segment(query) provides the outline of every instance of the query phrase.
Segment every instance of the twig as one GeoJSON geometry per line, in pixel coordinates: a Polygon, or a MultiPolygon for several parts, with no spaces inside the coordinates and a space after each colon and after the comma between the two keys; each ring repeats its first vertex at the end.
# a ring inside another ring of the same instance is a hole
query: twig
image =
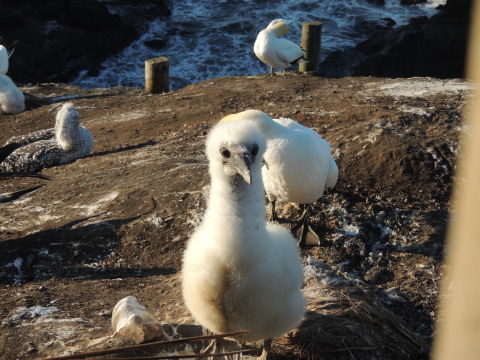
{"type": "Polygon", "coordinates": [[[221,338],[234,336],[250,332],[252,330],[244,330],[242,331],[212,335],[200,336],[177,339],[160,341],[130,346],[113,349],[102,350],[98,351],[88,352],[79,353],[65,356],[55,357],[50,357],[43,360],[61,360],[80,359],[84,359],[90,357],[112,354],[120,352],[126,352],[134,350],[140,350],[165,344],[184,343],[191,341],[200,341],[204,340],[221,338]]]}
{"type": "Polygon", "coordinates": [[[218,353],[208,354],[209,353],[201,354],[193,354],[173,355],[149,356],[145,357],[113,358],[109,358],[109,360],[126,360],[124,359],[133,360],[153,360],[172,359],[195,358],[213,357],[220,356],[225,356],[234,355],[247,352],[252,352],[257,351],[254,349],[249,349],[245,350],[240,350],[222,353],[218,353]]]}

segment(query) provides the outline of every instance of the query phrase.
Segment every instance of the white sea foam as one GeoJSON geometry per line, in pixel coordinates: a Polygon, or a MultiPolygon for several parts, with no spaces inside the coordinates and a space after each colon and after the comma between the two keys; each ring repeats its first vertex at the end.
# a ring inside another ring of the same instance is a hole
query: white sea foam
{"type": "Polygon", "coordinates": [[[396,26],[407,24],[409,19],[423,15],[430,16],[437,11],[434,7],[444,4],[447,0],[432,0],[421,6],[404,6],[397,0],[386,0],[384,6],[374,6],[363,0],[342,1],[330,0],[312,0],[273,2],[246,0],[237,1],[179,0],[174,2],[172,16],[166,19],[155,19],[149,25],[144,35],[120,52],[107,59],[101,66],[99,74],[95,76],[89,76],[87,70],[81,72],[72,83],[85,88],[119,86],[144,87],[144,60],[165,55],[170,61],[170,84],[172,89],[177,89],[192,83],[216,77],[240,75],[256,75],[268,71],[267,67],[258,60],[253,53],[252,47],[257,33],[275,18],[283,18],[289,22],[290,28],[287,38],[298,43],[301,37],[301,24],[306,21],[321,20],[323,24],[322,47],[322,58],[333,51],[344,49],[366,39],[368,35],[358,30],[358,24],[365,20],[383,24],[386,18],[391,18],[396,22],[396,26]],[[160,50],[155,50],[146,46],[144,41],[158,39],[166,41],[165,47],[160,50]]]}

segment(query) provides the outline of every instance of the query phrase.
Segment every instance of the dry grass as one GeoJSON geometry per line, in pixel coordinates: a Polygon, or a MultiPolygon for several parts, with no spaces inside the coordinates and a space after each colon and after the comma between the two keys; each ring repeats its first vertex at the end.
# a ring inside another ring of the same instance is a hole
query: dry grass
{"type": "Polygon", "coordinates": [[[315,360],[337,360],[346,359],[350,360],[399,359],[420,359],[427,358],[427,345],[398,318],[382,305],[359,288],[334,285],[327,286],[315,281],[312,286],[306,288],[305,293],[308,303],[308,310],[302,324],[275,342],[275,350],[283,356],[291,358],[315,360]]]}

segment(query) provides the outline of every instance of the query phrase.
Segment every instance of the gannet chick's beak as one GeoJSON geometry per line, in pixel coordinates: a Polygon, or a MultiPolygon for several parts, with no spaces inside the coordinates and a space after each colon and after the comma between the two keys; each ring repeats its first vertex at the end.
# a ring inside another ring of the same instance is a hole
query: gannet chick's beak
{"type": "Polygon", "coordinates": [[[258,152],[258,144],[253,144],[251,145],[231,147],[229,149],[225,147],[220,149],[220,153],[221,153],[225,170],[235,180],[240,176],[248,185],[252,186],[251,165],[255,161],[255,157],[258,152]]]}

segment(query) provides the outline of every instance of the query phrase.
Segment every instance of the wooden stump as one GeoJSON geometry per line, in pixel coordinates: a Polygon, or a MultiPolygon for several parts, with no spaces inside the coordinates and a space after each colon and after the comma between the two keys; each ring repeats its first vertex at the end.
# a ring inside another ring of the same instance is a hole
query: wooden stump
{"type": "Polygon", "coordinates": [[[305,52],[305,58],[309,60],[309,62],[299,62],[299,72],[318,71],[319,67],[320,51],[321,41],[322,23],[319,21],[313,21],[311,22],[306,22],[302,24],[302,35],[301,46],[305,52]]]}
{"type": "Polygon", "coordinates": [[[169,91],[169,62],[168,58],[164,57],[159,57],[151,59],[145,61],[145,91],[149,93],[160,93],[169,91]]]}

